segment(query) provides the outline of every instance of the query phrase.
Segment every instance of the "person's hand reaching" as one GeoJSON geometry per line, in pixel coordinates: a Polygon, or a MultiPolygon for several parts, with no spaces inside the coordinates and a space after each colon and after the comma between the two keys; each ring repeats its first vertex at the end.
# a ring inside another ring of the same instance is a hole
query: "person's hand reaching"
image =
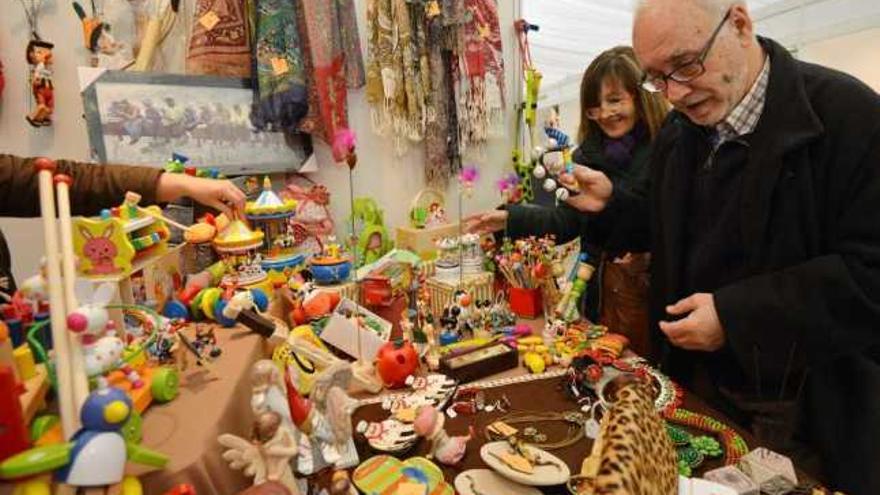
{"type": "Polygon", "coordinates": [[[509,212],[502,210],[491,210],[491,211],[475,214],[464,219],[464,231],[468,233],[473,233],[481,235],[497,232],[503,230],[506,226],[507,221],[509,216],[509,212]]]}
{"type": "Polygon", "coordinates": [[[580,192],[571,196],[565,201],[575,208],[583,212],[596,213],[601,212],[606,206],[611,197],[613,190],[613,185],[609,178],[603,173],[582,165],[575,165],[572,174],[564,173],[559,176],[560,183],[572,189],[576,189],[580,192]]]}
{"type": "Polygon", "coordinates": [[[200,203],[213,208],[225,214],[230,218],[234,218],[235,213],[243,214],[247,196],[234,184],[227,180],[221,180],[200,178],[182,174],[162,173],[159,180],[156,193],[158,202],[169,202],[184,196],[188,197],[200,203]]]}

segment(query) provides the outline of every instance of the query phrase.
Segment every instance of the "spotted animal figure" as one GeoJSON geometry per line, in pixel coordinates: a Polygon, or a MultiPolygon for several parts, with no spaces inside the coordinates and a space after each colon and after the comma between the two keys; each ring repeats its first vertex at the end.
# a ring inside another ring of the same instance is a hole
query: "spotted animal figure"
{"type": "Polygon", "coordinates": [[[625,386],[617,391],[616,399],[603,420],[600,436],[602,443],[600,461],[594,487],[594,495],[674,495],[678,493],[678,471],[675,451],[666,431],[665,423],[655,410],[650,386],[637,382],[625,386]]]}

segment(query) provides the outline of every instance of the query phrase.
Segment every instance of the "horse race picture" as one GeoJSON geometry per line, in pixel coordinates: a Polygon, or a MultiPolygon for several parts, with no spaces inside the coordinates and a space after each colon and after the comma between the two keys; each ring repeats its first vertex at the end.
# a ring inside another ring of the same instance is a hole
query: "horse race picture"
{"type": "Polygon", "coordinates": [[[190,163],[202,167],[215,167],[226,173],[249,173],[298,169],[307,157],[308,144],[302,137],[286,138],[283,133],[259,131],[252,126],[250,116],[253,94],[246,80],[216,77],[143,74],[123,72],[105,72],[83,92],[91,146],[96,159],[104,163],[124,163],[162,166],[174,152],[190,157],[190,163]]]}

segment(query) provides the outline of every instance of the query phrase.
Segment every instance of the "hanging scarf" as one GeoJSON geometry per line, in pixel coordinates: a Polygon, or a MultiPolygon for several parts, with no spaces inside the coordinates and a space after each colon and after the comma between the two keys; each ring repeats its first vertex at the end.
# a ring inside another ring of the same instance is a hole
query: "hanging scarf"
{"type": "Polygon", "coordinates": [[[294,5],[290,0],[256,0],[256,23],[253,64],[253,78],[255,82],[255,100],[252,115],[252,120],[255,127],[261,130],[281,130],[285,132],[296,132],[299,122],[308,113],[308,101],[305,68],[299,38],[294,5]]]}
{"type": "MultiPolygon", "coordinates": [[[[305,22],[311,79],[314,89],[314,95],[317,101],[317,112],[320,122],[321,137],[329,144],[339,129],[347,127],[347,87],[357,88],[363,86],[365,77],[358,34],[353,0],[310,0],[301,2],[305,22]]],[[[345,156],[336,156],[334,151],[334,158],[340,162],[345,156]]]]}
{"type": "Polygon", "coordinates": [[[447,154],[450,148],[449,135],[450,116],[449,111],[450,92],[454,92],[451,86],[451,80],[444,55],[444,41],[445,29],[441,15],[435,15],[428,20],[427,37],[429,74],[428,99],[428,116],[425,133],[425,170],[426,180],[429,185],[443,187],[454,173],[449,166],[449,158],[447,154]]]}
{"type": "Polygon", "coordinates": [[[371,112],[374,130],[381,135],[394,135],[397,154],[402,155],[408,148],[407,140],[418,141],[423,140],[427,118],[425,82],[430,75],[423,72],[423,64],[427,67],[426,51],[418,45],[425,39],[423,26],[413,24],[413,19],[424,19],[424,5],[418,1],[410,3],[405,0],[370,0],[367,7],[368,35],[367,98],[372,107],[371,112]]]}
{"type": "Polygon", "coordinates": [[[462,141],[464,145],[486,142],[490,135],[498,135],[502,132],[499,128],[503,125],[504,81],[502,48],[497,8],[495,0],[464,0],[466,11],[471,15],[466,15],[464,25],[460,31],[462,52],[460,61],[462,69],[461,78],[459,82],[461,96],[460,103],[462,141]]]}
{"type": "Polygon", "coordinates": [[[186,62],[187,74],[202,74],[224,76],[251,77],[251,68],[248,23],[250,2],[241,0],[196,0],[192,31],[186,62]]]}

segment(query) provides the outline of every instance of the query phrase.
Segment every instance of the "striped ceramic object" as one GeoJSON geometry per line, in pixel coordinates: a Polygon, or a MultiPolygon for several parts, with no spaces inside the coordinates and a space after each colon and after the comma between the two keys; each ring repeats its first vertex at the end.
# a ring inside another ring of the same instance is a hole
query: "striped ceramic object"
{"type": "Polygon", "coordinates": [[[354,484],[361,492],[371,495],[393,495],[401,492],[406,484],[421,484],[426,486],[425,495],[454,495],[454,488],[445,481],[441,469],[424,457],[413,457],[403,462],[393,457],[382,455],[370,458],[364,462],[354,471],[353,478],[354,484]]]}

